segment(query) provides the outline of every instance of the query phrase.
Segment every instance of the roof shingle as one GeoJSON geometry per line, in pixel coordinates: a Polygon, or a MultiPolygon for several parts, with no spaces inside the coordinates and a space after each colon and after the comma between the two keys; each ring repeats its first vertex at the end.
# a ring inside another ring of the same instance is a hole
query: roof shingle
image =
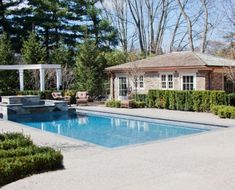
{"type": "Polygon", "coordinates": [[[235,66],[235,61],[214,56],[204,54],[185,51],[186,52],[175,52],[157,56],[133,62],[126,63],[106,68],[107,71],[111,71],[128,69],[133,68],[133,64],[139,68],[147,68],[145,69],[152,68],[156,68],[177,67],[192,67],[209,66],[207,67],[214,66],[221,66],[219,67],[228,66],[235,66]]]}

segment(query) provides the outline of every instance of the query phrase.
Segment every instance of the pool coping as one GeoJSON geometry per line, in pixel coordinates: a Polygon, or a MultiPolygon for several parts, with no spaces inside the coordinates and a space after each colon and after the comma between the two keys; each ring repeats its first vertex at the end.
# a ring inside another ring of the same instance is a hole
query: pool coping
{"type": "Polygon", "coordinates": [[[75,107],[76,111],[84,111],[98,113],[110,114],[114,115],[117,114],[115,115],[120,115],[132,117],[137,117],[151,119],[155,119],[163,121],[177,122],[181,122],[189,124],[202,125],[213,127],[216,128],[214,127],[225,128],[229,128],[232,126],[228,126],[219,124],[212,124],[200,122],[193,122],[181,120],[171,119],[162,118],[158,117],[154,117],[141,115],[142,116],[134,114],[120,113],[113,111],[115,112],[105,111],[98,110],[86,109],[75,107]]]}

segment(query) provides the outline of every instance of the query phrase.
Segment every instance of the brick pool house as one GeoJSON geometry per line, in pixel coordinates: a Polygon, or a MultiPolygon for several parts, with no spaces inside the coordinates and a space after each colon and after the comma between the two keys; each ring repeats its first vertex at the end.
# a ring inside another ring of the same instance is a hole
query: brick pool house
{"type": "Polygon", "coordinates": [[[226,74],[226,68],[235,68],[235,61],[210,55],[192,52],[174,52],[145,59],[127,63],[106,68],[106,72],[109,74],[110,80],[110,98],[113,99],[124,100],[128,98],[128,94],[137,89],[138,93],[146,94],[151,89],[174,90],[223,90],[231,92],[234,92],[235,86],[232,82],[227,79],[226,74]]]}

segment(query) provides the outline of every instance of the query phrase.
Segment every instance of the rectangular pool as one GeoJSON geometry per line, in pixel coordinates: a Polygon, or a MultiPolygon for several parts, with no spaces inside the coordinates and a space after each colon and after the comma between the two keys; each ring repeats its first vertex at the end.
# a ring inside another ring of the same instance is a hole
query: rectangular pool
{"type": "Polygon", "coordinates": [[[210,130],[199,125],[174,122],[170,122],[159,120],[142,118],[116,115],[108,115],[89,113],[83,113],[53,112],[55,113],[50,113],[19,115],[13,117],[9,117],[9,120],[23,124],[31,127],[65,136],[110,148],[123,146],[127,145],[144,143],[152,141],[164,139],[203,132],[210,130]]]}

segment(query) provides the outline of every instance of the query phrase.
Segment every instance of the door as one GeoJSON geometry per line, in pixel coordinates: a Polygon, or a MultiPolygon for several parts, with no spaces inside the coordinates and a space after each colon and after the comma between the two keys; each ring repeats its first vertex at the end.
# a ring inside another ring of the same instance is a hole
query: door
{"type": "Polygon", "coordinates": [[[127,90],[128,92],[127,77],[119,77],[119,97],[118,99],[120,100],[124,100],[128,98],[127,93],[128,93],[127,90]]]}

